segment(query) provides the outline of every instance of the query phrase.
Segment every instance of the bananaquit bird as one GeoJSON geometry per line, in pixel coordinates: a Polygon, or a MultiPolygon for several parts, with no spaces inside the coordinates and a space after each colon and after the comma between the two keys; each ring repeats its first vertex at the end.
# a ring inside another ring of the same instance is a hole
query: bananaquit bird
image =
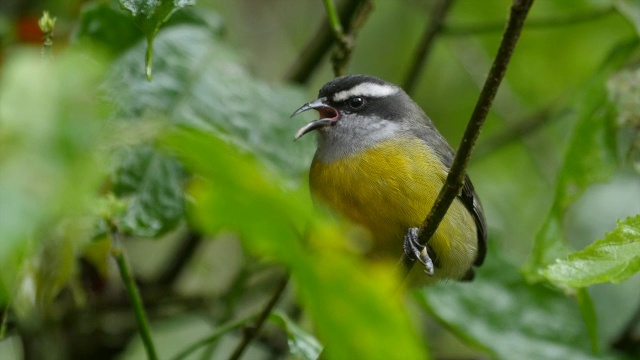
{"type": "Polygon", "coordinates": [[[317,149],[310,168],[310,187],[314,199],[331,207],[345,217],[369,230],[373,239],[372,257],[389,256],[399,259],[402,249],[409,256],[420,261],[435,279],[471,280],[474,274],[473,267],[482,265],[486,252],[486,224],[481,204],[468,176],[461,192],[451,205],[446,215],[426,247],[422,247],[417,241],[417,230],[430,210],[446,178],[455,153],[420,107],[398,86],[369,75],[349,75],[334,79],[323,86],[319,92],[319,98],[300,107],[292,116],[314,108],[319,112],[321,118],[301,128],[295,136],[296,140],[311,131],[317,130],[317,149]]]}

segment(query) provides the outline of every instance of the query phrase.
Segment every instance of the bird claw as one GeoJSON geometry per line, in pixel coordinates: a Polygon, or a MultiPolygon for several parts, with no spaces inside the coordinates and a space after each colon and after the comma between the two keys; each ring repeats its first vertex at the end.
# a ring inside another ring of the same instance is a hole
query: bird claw
{"type": "Polygon", "coordinates": [[[412,259],[420,262],[425,268],[425,272],[430,276],[434,276],[434,263],[426,250],[426,246],[420,244],[418,237],[418,228],[409,228],[407,233],[404,237],[404,241],[403,248],[406,256],[412,259]]]}

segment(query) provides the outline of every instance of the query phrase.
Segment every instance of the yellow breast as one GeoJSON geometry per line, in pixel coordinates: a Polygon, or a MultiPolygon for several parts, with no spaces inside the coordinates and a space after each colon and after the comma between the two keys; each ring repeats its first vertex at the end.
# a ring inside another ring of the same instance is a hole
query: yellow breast
{"type": "MultiPolygon", "coordinates": [[[[328,205],[345,217],[369,230],[374,240],[373,255],[383,254],[398,259],[402,251],[403,238],[409,227],[418,227],[427,215],[435,200],[447,175],[445,167],[420,138],[385,140],[357,154],[341,158],[327,163],[315,158],[311,166],[310,175],[310,185],[312,193],[316,199],[328,205]]],[[[455,200],[434,236],[429,243],[438,257],[439,266],[436,270],[436,277],[459,278],[471,267],[477,253],[477,237],[475,224],[471,215],[460,201],[455,200]]]]}

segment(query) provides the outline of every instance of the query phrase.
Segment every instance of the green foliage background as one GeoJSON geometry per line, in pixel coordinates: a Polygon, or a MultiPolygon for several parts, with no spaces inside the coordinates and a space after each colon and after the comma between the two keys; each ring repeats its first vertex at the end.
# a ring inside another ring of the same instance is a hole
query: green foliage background
{"type": "MultiPolygon", "coordinates": [[[[388,359],[459,358],[533,359],[634,358],[640,355],[640,342],[632,336],[640,327],[640,28],[640,3],[636,0],[536,0],[468,171],[483,202],[489,225],[489,256],[473,283],[444,283],[399,294],[393,264],[369,264],[361,258],[354,228],[313,209],[305,178],[315,145],[310,137],[293,143],[293,134],[308,118],[288,119],[293,110],[315,97],[317,89],[332,77],[328,52],[305,84],[286,81],[288,71],[325,19],[321,1],[114,1],[55,1],[7,2],[0,16],[0,221],[0,359],[143,358],[145,354],[127,298],[110,257],[110,228],[120,232],[151,322],[151,332],[161,358],[228,358],[243,333],[239,329],[252,323],[285,273],[291,276],[290,284],[260,336],[247,348],[246,359],[288,358],[316,359],[323,346],[323,358],[388,359]],[[57,17],[52,49],[26,43],[23,23],[47,10],[57,17]]],[[[453,146],[457,146],[497,47],[510,0],[457,0],[453,4],[413,96],[453,146]]],[[[357,35],[349,72],[371,74],[402,84],[435,2],[425,0],[380,0],[357,35]]]]}

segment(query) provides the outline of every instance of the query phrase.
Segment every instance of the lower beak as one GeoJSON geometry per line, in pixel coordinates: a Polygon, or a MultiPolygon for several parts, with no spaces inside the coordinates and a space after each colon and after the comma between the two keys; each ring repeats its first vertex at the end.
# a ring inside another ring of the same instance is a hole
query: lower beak
{"type": "Polygon", "coordinates": [[[292,117],[311,109],[317,110],[323,118],[310,123],[298,130],[294,140],[298,139],[307,133],[333,124],[339,120],[339,114],[337,110],[325,103],[327,97],[323,97],[303,105],[290,116],[292,117]]]}

